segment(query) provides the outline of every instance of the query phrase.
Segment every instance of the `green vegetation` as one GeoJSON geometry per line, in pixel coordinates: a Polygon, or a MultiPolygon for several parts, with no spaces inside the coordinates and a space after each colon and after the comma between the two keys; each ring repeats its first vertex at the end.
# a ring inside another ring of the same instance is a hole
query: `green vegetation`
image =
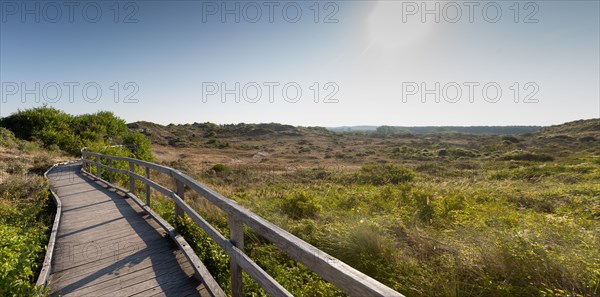
{"type": "MultiPolygon", "coordinates": [[[[597,295],[600,278],[599,222],[600,214],[599,186],[600,166],[596,165],[569,165],[563,171],[578,182],[564,182],[564,176],[556,176],[552,167],[538,169],[539,178],[532,180],[525,174],[498,180],[496,174],[505,170],[500,168],[483,170],[475,177],[435,176],[425,173],[416,175],[415,180],[398,183],[383,183],[378,179],[353,183],[353,174],[342,172],[325,172],[330,178],[304,183],[291,182],[298,179],[290,177],[262,183],[250,188],[242,188],[236,181],[232,186],[213,185],[219,190],[266,218],[332,255],[408,296],[592,296],[597,295]]],[[[277,272],[299,281],[291,270],[277,272]]],[[[319,296],[333,296],[339,293],[330,289],[319,296]]],[[[359,175],[374,166],[368,165],[353,173],[359,175]]],[[[200,179],[218,179],[218,176],[206,176],[200,179]]],[[[322,282],[311,283],[319,287],[322,282]]],[[[295,177],[304,173],[296,172],[295,177]]]]}
{"type": "Polygon", "coordinates": [[[124,120],[117,117],[111,112],[98,112],[94,114],[88,114],[73,116],[51,107],[44,106],[25,110],[21,110],[7,117],[0,119],[0,126],[10,130],[19,138],[30,141],[39,141],[45,148],[54,149],[58,148],[74,156],[79,156],[82,147],[97,148],[118,144],[128,145],[136,157],[143,159],[152,158],[150,142],[140,132],[130,132],[124,120]]]}
{"type": "Polygon", "coordinates": [[[118,155],[134,157],[147,160],[153,160],[150,141],[138,132],[130,132],[124,122],[109,112],[73,116],[49,107],[40,107],[17,112],[0,120],[0,296],[34,296],[38,290],[35,285],[44,256],[55,211],[55,207],[49,195],[49,184],[41,175],[54,164],[80,155],[81,148],[85,146],[92,150],[118,155]],[[121,144],[125,147],[107,147],[114,144],[121,144]]]}
{"type": "Polygon", "coordinates": [[[11,295],[33,295],[36,289],[34,285],[45,250],[43,248],[48,239],[47,232],[52,221],[52,208],[48,202],[48,184],[43,178],[30,176],[28,177],[12,177],[0,184],[0,239],[0,264],[0,295],[4,296],[11,295]]]}
{"type": "Polygon", "coordinates": [[[369,164],[361,167],[360,171],[356,173],[355,178],[359,183],[376,185],[397,184],[405,182],[411,182],[414,178],[414,173],[411,171],[398,165],[390,164],[369,164]]]}
{"type": "MultiPolygon", "coordinates": [[[[536,134],[512,136],[429,135],[423,137],[400,135],[396,138],[385,135],[378,137],[353,134],[326,135],[335,139],[337,147],[325,150],[327,154],[344,156],[336,159],[343,164],[359,164],[358,168],[341,166],[321,167],[299,166],[289,170],[265,172],[250,164],[231,166],[218,163],[214,166],[227,170],[206,170],[188,165],[186,171],[211,187],[317,247],[408,296],[597,296],[600,292],[600,147],[597,141],[600,130],[584,121],[585,130],[570,126],[573,132],[566,135],[549,128],[536,134]],[[370,144],[363,148],[354,145],[366,137],[370,144]]],[[[341,292],[285,255],[254,232],[246,230],[246,250],[251,257],[295,295],[320,296],[339,296],[341,292]]],[[[187,240],[198,245],[197,250],[224,287],[228,288],[227,258],[202,231],[185,221],[187,240]]],[[[189,204],[227,235],[227,218],[202,198],[189,194],[189,204]]],[[[252,281],[245,278],[246,295],[265,295],[252,281]]],[[[314,139],[310,141],[294,139],[294,143],[310,148],[316,154],[322,150],[314,139]]],[[[298,130],[308,138],[314,136],[305,130],[298,130]]],[[[168,205],[162,208],[165,214],[171,211],[168,205]]]]}
{"type": "Polygon", "coordinates": [[[0,296],[33,296],[37,291],[35,284],[42,263],[55,209],[49,197],[49,184],[39,174],[47,170],[54,162],[55,158],[60,157],[60,153],[40,149],[37,143],[24,141],[16,138],[13,133],[6,129],[0,127],[0,296]]]}
{"type": "Polygon", "coordinates": [[[465,127],[461,126],[442,126],[405,127],[391,126],[352,126],[350,127],[338,127],[330,128],[330,130],[338,132],[344,132],[373,133],[381,135],[423,134],[440,133],[454,133],[477,134],[492,134],[496,135],[515,134],[523,134],[535,132],[543,128],[539,126],[469,126],[465,127]]]}
{"type": "MultiPolygon", "coordinates": [[[[333,256],[408,296],[600,296],[600,125],[598,120],[578,121],[519,135],[469,135],[439,130],[432,134],[409,133],[390,127],[380,129],[379,133],[337,133],[323,129],[270,124],[215,125],[210,123],[162,126],[145,122],[129,124],[130,133],[122,120],[107,112],[75,117],[44,107],[19,112],[1,120],[0,137],[0,160],[2,179],[0,213],[2,242],[0,274],[1,295],[28,295],[35,289],[30,285],[41,256],[52,209],[48,205],[47,184],[37,176],[57,158],[64,158],[61,149],[78,156],[78,145],[84,145],[95,151],[153,160],[149,139],[162,150],[156,161],[183,171],[263,217],[333,256]],[[121,143],[125,147],[106,147],[121,143]]],[[[245,228],[245,252],[293,294],[300,296],[344,296],[339,290],[288,256],[255,232],[245,228]]],[[[173,202],[154,193],[152,208],[178,228],[226,292],[230,292],[228,256],[188,218],[174,221],[173,202]]],[[[226,237],[229,233],[227,215],[188,189],[185,200],[226,237]]],[[[249,296],[267,296],[249,276],[244,275],[245,294],[249,296]]],[[[173,189],[173,178],[157,173],[152,179],[173,189]]],[[[127,187],[127,176],[115,174],[117,181],[127,187]]],[[[138,193],[144,192],[143,184],[137,182],[138,193]]],[[[127,168],[125,163],[115,162],[116,167],[127,168]]]]}

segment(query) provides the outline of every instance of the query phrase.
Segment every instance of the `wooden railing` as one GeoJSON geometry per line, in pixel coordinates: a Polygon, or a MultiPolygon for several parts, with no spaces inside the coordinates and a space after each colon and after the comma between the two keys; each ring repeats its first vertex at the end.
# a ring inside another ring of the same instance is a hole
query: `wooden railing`
{"type": "Polygon", "coordinates": [[[244,271],[251,277],[268,293],[273,296],[293,296],[275,280],[244,253],[244,226],[247,226],[277,246],[290,256],[331,283],[350,296],[404,296],[399,293],[322,251],[239,205],[234,201],[223,196],[183,173],[172,168],[136,159],[100,154],[83,150],[82,157],[85,169],[89,166],[96,166],[96,176],[101,177],[102,169],[107,169],[109,182],[113,184],[113,172],[118,172],[127,175],[129,179],[129,192],[135,194],[135,180],[141,181],[145,186],[145,203],[149,208],[151,197],[151,188],[170,198],[174,203],[175,213],[178,218],[183,218],[185,213],[218,244],[230,257],[231,287],[233,297],[243,296],[242,271],[244,271]],[[220,233],[184,201],[184,195],[186,187],[196,192],[228,215],[230,234],[229,240],[220,233]],[[151,170],[171,176],[177,188],[173,191],[151,180],[151,170]],[[113,167],[113,161],[123,161],[129,163],[129,169],[120,169],[113,167]],[[142,166],[145,177],[135,173],[135,165],[142,166]],[[103,164],[103,159],[108,165],[103,164]]]}

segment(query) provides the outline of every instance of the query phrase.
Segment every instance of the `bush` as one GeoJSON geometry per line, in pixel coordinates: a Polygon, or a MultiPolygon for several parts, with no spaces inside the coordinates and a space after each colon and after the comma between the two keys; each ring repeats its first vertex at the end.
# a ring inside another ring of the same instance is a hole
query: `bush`
{"type": "Polygon", "coordinates": [[[537,154],[525,151],[513,151],[500,158],[501,160],[512,161],[525,161],[544,162],[553,161],[554,159],[555,158],[550,155],[544,154],[537,154]]]}
{"type": "Polygon", "coordinates": [[[3,265],[0,265],[0,296],[34,296],[36,291],[35,287],[32,283],[35,276],[34,270],[37,268],[37,260],[42,251],[42,248],[36,234],[29,232],[23,233],[21,228],[4,225],[0,225],[0,238],[3,238],[0,242],[0,261],[3,265]]]}
{"type": "Polygon", "coordinates": [[[445,149],[440,149],[439,151],[438,149],[437,155],[440,157],[444,157],[448,155],[448,151],[445,149]]]}
{"type": "Polygon", "coordinates": [[[358,183],[375,185],[398,184],[412,181],[415,176],[412,171],[400,165],[392,164],[371,164],[362,166],[360,170],[355,175],[355,179],[358,183]]]}
{"type": "Polygon", "coordinates": [[[222,173],[228,170],[228,167],[224,164],[218,163],[220,164],[216,164],[210,169],[216,173],[222,173]]]}
{"type": "Polygon", "coordinates": [[[290,217],[296,219],[316,217],[321,210],[322,210],[322,206],[317,202],[314,196],[307,193],[303,191],[300,191],[284,197],[283,202],[281,207],[284,213],[290,217]]]}
{"type": "Polygon", "coordinates": [[[579,141],[584,142],[595,142],[596,140],[597,139],[593,136],[586,136],[579,138],[579,141]]]}
{"type": "Polygon", "coordinates": [[[521,142],[521,139],[518,138],[514,136],[510,135],[506,135],[502,137],[502,140],[507,141],[511,143],[516,143],[521,142]]]}
{"type": "MultiPolygon", "coordinates": [[[[51,107],[44,106],[25,110],[20,110],[0,120],[0,126],[7,128],[18,138],[30,141],[40,141],[43,146],[55,150],[59,148],[75,156],[79,155],[82,147],[94,147],[99,148],[122,143],[130,148],[136,158],[153,161],[150,142],[144,135],[138,132],[130,132],[124,120],[117,117],[111,112],[100,111],[94,114],[85,114],[77,116],[73,116],[51,107]]],[[[10,136],[3,129],[0,133],[0,143],[10,140],[10,136]]]]}
{"type": "Polygon", "coordinates": [[[51,225],[52,217],[48,194],[49,184],[41,177],[36,176],[14,175],[3,182],[0,187],[0,296],[32,296],[36,294],[35,280],[40,268],[39,264],[44,255],[44,246],[48,239],[47,231],[51,225]]]}
{"type": "Polygon", "coordinates": [[[9,147],[11,148],[16,147],[16,141],[17,141],[13,132],[5,128],[1,127],[0,128],[0,146],[9,147]]]}
{"type": "Polygon", "coordinates": [[[36,137],[42,139],[40,140],[45,141],[41,138],[45,136],[49,137],[48,142],[56,141],[56,139],[51,139],[58,133],[70,133],[70,127],[73,120],[72,116],[54,108],[44,106],[21,111],[20,110],[13,114],[0,120],[0,125],[12,131],[16,137],[27,140],[32,140],[36,137]]]}
{"type": "Polygon", "coordinates": [[[449,155],[456,158],[460,157],[464,157],[471,158],[476,157],[480,154],[476,151],[470,150],[457,147],[451,147],[447,149],[449,155]]]}
{"type": "Polygon", "coordinates": [[[139,132],[135,131],[136,132],[130,132],[125,135],[123,139],[123,145],[127,147],[134,155],[134,157],[143,160],[150,161],[154,161],[154,156],[153,158],[152,152],[151,143],[146,136],[139,132]]]}

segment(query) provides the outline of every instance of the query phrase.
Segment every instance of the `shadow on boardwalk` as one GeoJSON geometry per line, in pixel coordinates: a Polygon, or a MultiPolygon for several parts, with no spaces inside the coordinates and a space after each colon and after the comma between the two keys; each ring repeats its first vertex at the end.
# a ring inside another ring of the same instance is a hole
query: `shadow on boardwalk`
{"type": "Polygon", "coordinates": [[[57,238],[55,256],[52,261],[52,271],[49,281],[49,287],[53,295],[76,296],[80,295],[141,296],[189,296],[198,295],[209,296],[203,284],[195,278],[193,269],[183,254],[179,251],[159,225],[133,201],[107,188],[105,184],[95,181],[80,172],[81,164],[72,164],[58,167],[47,175],[62,202],[63,212],[57,238]]]}

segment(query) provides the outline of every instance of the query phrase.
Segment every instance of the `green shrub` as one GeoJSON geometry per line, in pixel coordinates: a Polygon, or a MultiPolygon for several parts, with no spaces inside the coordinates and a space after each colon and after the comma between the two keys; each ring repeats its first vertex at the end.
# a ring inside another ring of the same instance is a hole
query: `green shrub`
{"type": "Polygon", "coordinates": [[[432,193],[421,190],[415,190],[411,192],[411,197],[416,207],[416,215],[419,220],[425,223],[431,223],[434,215],[434,208],[432,204],[432,193]]]}
{"type": "Polygon", "coordinates": [[[412,181],[415,176],[412,171],[400,165],[392,164],[371,164],[362,166],[360,170],[355,175],[355,179],[358,183],[375,185],[398,184],[412,181]]]}
{"type": "Polygon", "coordinates": [[[42,137],[47,136],[49,142],[54,141],[55,133],[70,133],[70,127],[74,118],[72,116],[52,107],[43,106],[25,110],[20,110],[15,113],[1,119],[0,124],[14,133],[16,137],[28,140],[33,140],[34,137],[37,137],[44,141],[42,137]]]}
{"type": "Polygon", "coordinates": [[[593,136],[585,136],[578,139],[581,142],[595,142],[596,140],[597,139],[593,136]]]}
{"type": "MultiPolygon", "coordinates": [[[[25,110],[20,110],[0,120],[0,126],[4,127],[13,132],[16,137],[29,141],[38,141],[45,147],[54,149],[59,148],[75,156],[79,155],[82,147],[93,147],[100,148],[117,144],[122,144],[129,147],[134,157],[145,160],[153,160],[150,142],[144,135],[138,132],[130,132],[124,120],[117,117],[111,112],[102,111],[92,114],[86,114],[74,116],[51,107],[44,106],[25,110]]],[[[11,139],[3,129],[1,139],[11,139]]]]}
{"type": "Polygon", "coordinates": [[[522,141],[522,140],[514,136],[510,135],[506,135],[502,137],[502,140],[507,141],[511,143],[518,143],[522,141]]]}
{"type": "Polygon", "coordinates": [[[500,158],[502,160],[511,161],[524,161],[543,162],[547,162],[555,160],[553,159],[555,158],[550,155],[544,154],[538,154],[530,152],[524,151],[514,151],[504,155],[504,156],[500,158]]]}
{"type": "Polygon", "coordinates": [[[36,291],[35,280],[39,271],[41,261],[44,255],[44,246],[49,238],[47,233],[52,220],[52,209],[48,200],[49,185],[41,176],[13,175],[0,184],[0,296],[34,296],[36,291]]]}
{"type": "Polygon", "coordinates": [[[222,173],[228,171],[228,167],[224,164],[219,163],[212,166],[211,170],[218,174],[218,173],[222,173]]]}
{"type": "Polygon", "coordinates": [[[447,155],[457,158],[462,157],[471,158],[479,156],[479,152],[472,150],[465,149],[457,147],[451,147],[447,148],[447,155]]]}
{"type": "Polygon", "coordinates": [[[27,165],[24,163],[17,160],[14,160],[7,164],[6,169],[5,169],[7,173],[15,175],[21,175],[26,173],[27,171],[27,165]]]}
{"type": "Polygon", "coordinates": [[[203,135],[206,137],[209,138],[215,138],[217,137],[217,133],[214,131],[209,131],[203,135]]]}
{"type": "Polygon", "coordinates": [[[17,141],[13,132],[5,128],[1,127],[0,128],[0,146],[12,148],[17,146],[17,141]]]}
{"type": "Polygon", "coordinates": [[[439,157],[443,157],[448,156],[448,150],[444,149],[439,149],[441,150],[438,150],[437,154],[439,157]]]}
{"type": "Polygon", "coordinates": [[[326,240],[323,243],[324,250],[347,264],[368,275],[377,279],[386,279],[394,276],[393,270],[395,269],[394,253],[395,251],[394,242],[379,228],[373,225],[367,224],[359,224],[347,230],[337,230],[333,233],[328,235],[326,240]]]}
{"type": "Polygon", "coordinates": [[[284,196],[281,207],[282,211],[291,218],[295,219],[308,218],[315,218],[322,209],[322,206],[317,202],[314,196],[303,191],[298,191],[290,195],[284,196]]]}
{"type": "Polygon", "coordinates": [[[38,265],[37,261],[42,250],[37,234],[33,232],[24,232],[21,228],[4,225],[0,225],[0,256],[0,287],[0,296],[31,296],[35,295],[36,290],[34,285],[32,284],[35,277],[35,272],[38,265]]]}
{"type": "Polygon", "coordinates": [[[123,145],[127,147],[133,154],[135,158],[148,161],[154,161],[154,157],[152,153],[152,149],[150,140],[140,132],[134,131],[136,132],[130,132],[126,134],[123,138],[123,145]]]}

